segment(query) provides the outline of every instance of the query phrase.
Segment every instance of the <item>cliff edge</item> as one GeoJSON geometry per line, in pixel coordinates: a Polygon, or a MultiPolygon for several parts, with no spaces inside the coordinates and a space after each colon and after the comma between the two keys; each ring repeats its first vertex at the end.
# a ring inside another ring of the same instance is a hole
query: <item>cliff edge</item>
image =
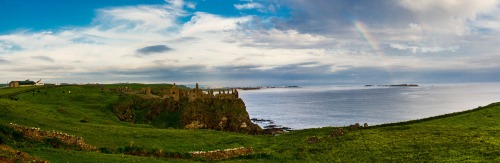
{"type": "Polygon", "coordinates": [[[112,106],[113,113],[121,120],[136,123],[151,124],[163,128],[209,129],[224,131],[230,131],[251,134],[259,134],[264,131],[257,125],[251,122],[243,100],[239,98],[237,90],[219,90],[219,94],[214,94],[214,90],[203,91],[197,87],[196,89],[179,89],[174,84],[171,88],[160,90],[153,90],[150,88],[137,89],[140,91],[130,91],[126,89],[117,89],[120,97],[120,101],[112,106]]]}

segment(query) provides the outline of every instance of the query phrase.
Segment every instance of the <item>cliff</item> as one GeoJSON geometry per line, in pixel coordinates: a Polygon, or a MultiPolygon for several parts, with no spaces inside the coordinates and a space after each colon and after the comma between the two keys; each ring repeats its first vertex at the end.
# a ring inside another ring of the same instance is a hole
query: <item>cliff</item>
{"type": "Polygon", "coordinates": [[[261,133],[262,129],[257,125],[251,122],[244,103],[242,99],[209,99],[207,100],[198,100],[188,103],[185,108],[182,114],[181,119],[184,128],[195,128],[212,129],[226,131],[234,131],[238,132],[254,134],[261,133]]]}
{"type": "Polygon", "coordinates": [[[113,113],[121,120],[136,123],[151,124],[163,128],[175,128],[198,129],[210,129],[224,131],[230,131],[251,134],[257,134],[262,133],[262,129],[257,125],[251,122],[243,100],[239,99],[220,99],[216,98],[198,99],[190,102],[188,98],[184,98],[177,100],[170,98],[161,99],[157,98],[145,98],[141,96],[130,94],[121,94],[121,98],[120,102],[112,106],[113,113]]]}

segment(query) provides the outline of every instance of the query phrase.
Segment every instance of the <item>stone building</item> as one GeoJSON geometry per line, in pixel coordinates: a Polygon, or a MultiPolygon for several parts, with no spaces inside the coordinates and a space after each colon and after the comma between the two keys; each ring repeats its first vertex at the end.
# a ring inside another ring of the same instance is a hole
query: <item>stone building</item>
{"type": "Polygon", "coordinates": [[[28,80],[22,81],[12,81],[9,83],[9,87],[19,87],[32,86],[36,85],[36,82],[32,81],[31,82],[28,78],[28,80]]]}
{"type": "Polygon", "coordinates": [[[163,97],[164,98],[172,98],[176,101],[179,101],[181,96],[181,92],[179,88],[178,89],[175,83],[174,83],[172,87],[168,90],[165,93],[163,97]]]}
{"type": "Polygon", "coordinates": [[[193,89],[190,90],[188,96],[189,94],[189,102],[191,102],[197,99],[199,99],[203,98],[204,94],[202,90],[199,89],[198,83],[196,83],[196,87],[197,88],[193,89]]]}

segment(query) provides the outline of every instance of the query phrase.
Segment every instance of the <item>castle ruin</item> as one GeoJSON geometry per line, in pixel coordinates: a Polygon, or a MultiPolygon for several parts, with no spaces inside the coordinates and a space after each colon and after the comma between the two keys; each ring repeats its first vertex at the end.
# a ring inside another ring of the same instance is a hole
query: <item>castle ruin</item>
{"type": "Polygon", "coordinates": [[[172,98],[176,101],[178,101],[183,98],[188,98],[189,102],[190,102],[194,101],[198,99],[202,100],[209,99],[237,99],[239,98],[239,94],[237,90],[235,89],[218,89],[218,94],[214,94],[214,90],[211,89],[203,90],[199,88],[198,83],[196,83],[196,88],[189,90],[178,89],[175,83],[174,84],[170,89],[166,90],[164,95],[163,96],[164,100],[166,98],[172,98]]]}

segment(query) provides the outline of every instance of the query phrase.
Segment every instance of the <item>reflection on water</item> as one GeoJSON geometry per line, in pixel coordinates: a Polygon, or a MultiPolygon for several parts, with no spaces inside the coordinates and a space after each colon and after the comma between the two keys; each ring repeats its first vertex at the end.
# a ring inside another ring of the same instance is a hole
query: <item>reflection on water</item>
{"type": "Polygon", "coordinates": [[[336,86],[293,88],[284,88],[268,89],[245,91],[240,91],[240,96],[244,101],[251,118],[266,119],[272,120],[277,124],[293,128],[293,129],[314,128],[328,126],[344,126],[356,123],[362,124],[366,122],[370,125],[419,119],[439,115],[471,109],[481,106],[500,101],[500,84],[467,84],[445,85],[425,85],[418,87],[368,87],[336,86]]]}

